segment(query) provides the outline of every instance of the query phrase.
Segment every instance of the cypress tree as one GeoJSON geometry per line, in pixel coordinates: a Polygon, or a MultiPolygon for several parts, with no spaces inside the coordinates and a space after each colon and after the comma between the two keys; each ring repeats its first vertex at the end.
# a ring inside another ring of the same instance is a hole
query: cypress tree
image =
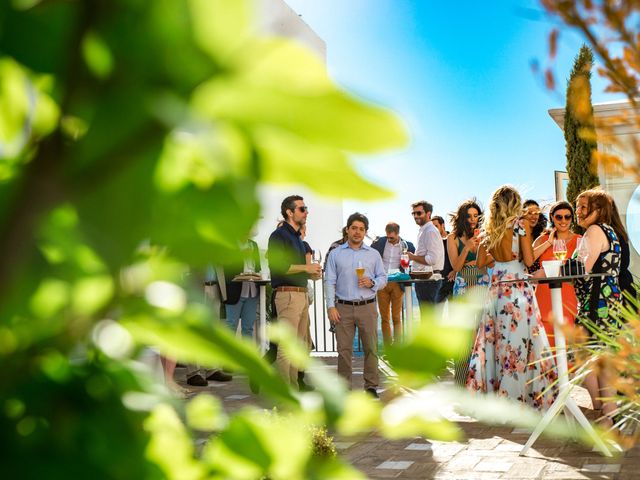
{"type": "Polygon", "coordinates": [[[569,202],[573,204],[578,194],[599,184],[599,180],[596,171],[596,166],[592,161],[592,153],[597,147],[591,98],[591,69],[593,62],[593,52],[589,47],[583,44],[575,60],[567,85],[566,103],[564,123],[564,133],[566,144],[566,166],[569,178],[566,195],[569,202]]]}

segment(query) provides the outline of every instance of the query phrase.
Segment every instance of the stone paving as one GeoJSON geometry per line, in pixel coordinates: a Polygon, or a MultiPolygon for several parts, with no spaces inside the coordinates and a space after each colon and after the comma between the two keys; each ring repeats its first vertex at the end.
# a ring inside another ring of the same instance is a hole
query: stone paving
{"type": "MultiPolygon", "coordinates": [[[[459,480],[517,479],[570,479],[596,479],[633,480],[640,479],[640,446],[612,458],[605,457],[585,446],[572,442],[559,442],[541,436],[524,458],[517,455],[530,435],[528,431],[511,427],[485,425],[470,419],[456,422],[465,433],[466,442],[440,442],[418,437],[411,439],[390,441],[374,434],[356,438],[334,438],[340,455],[370,478],[452,479],[459,480]]],[[[235,375],[233,381],[226,383],[210,382],[208,387],[189,387],[180,382],[194,394],[208,391],[222,399],[226,410],[233,411],[247,404],[262,405],[260,398],[250,392],[246,379],[235,375]]],[[[362,360],[357,358],[354,362],[354,388],[362,388],[362,360]]],[[[582,408],[591,404],[584,389],[575,388],[573,396],[582,408]]],[[[329,369],[335,364],[336,358],[323,358],[329,369]]],[[[179,369],[176,374],[179,382],[184,371],[179,369]]]]}

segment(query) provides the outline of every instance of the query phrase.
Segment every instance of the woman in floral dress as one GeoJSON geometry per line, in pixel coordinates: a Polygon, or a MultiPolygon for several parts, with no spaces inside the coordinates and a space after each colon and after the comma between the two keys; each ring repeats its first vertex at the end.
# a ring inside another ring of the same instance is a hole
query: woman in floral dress
{"type": "Polygon", "coordinates": [[[548,409],[555,397],[555,388],[549,388],[557,378],[557,373],[531,284],[527,282],[526,267],[533,263],[531,231],[532,226],[526,218],[520,218],[522,207],[520,194],[512,186],[503,186],[494,191],[489,208],[489,215],[484,224],[486,235],[479,247],[477,263],[479,268],[495,260],[488,298],[476,338],[470,362],[467,380],[467,388],[473,391],[494,394],[520,401],[538,409],[548,409]],[[498,283],[510,280],[514,282],[498,283]]]}

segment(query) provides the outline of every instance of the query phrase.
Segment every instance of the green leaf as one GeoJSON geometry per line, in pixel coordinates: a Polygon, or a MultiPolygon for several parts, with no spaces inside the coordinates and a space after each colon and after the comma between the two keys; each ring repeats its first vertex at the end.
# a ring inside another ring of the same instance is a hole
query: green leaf
{"type": "Polygon", "coordinates": [[[214,59],[223,62],[232,60],[231,56],[248,40],[253,21],[253,2],[246,0],[188,0],[193,28],[193,37],[197,45],[214,59]]]}
{"type": "Polygon", "coordinates": [[[41,318],[48,318],[54,316],[58,313],[68,304],[70,296],[70,285],[66,282],[62,280],[54,278],[44,278],[41,282],[37,289],[30,300],[30,309],[33,314],[41,318]]]}
{"type": "Polygon", "coordinates": [[[458,389],[449,389],[438,387],[426,387],[417,391],[408,391],[404,395],[397,397],[386,405],[382,411],[380,429],[383,435],[389,438],[411,438],[417,435],[445,441],[451,441],[460,439],[462,433],[456,424],[449,421],[444,417],[451,414],[451,405],[455,403],[455,399],[440,393],[458,391],[458,389]],[[451,403],[446,403],[445,397],[451,403]]]}
{"type": "Polygon", "coordinates": [[[246,142],[235,129],[225,125],[218,125],[214,128],[204,125],[199,127],[179,129],[167,137],[158,165],[155,176],[157,185],[166,192],[175,192],[191,184],[204,191],[221,179],[250,175],[249,153],[247,149],[246,142]]]}
{"type": "Polygon", "coordinates": [[[368,477],[358,470],[350,465],[345,461],[340,458],[332,458],[330,459],[312,459],[307,468],[307,478],[313,480],[323,480],[327,479],[338,480],[353,480],[366,479],[368,477]]]}
{"type": "Polygon", "coordinates": [[[111,73],[114,66],[114,61],[108,45],[104,41],[97,32],[91,31],[85,34],[82,43],[82,51],[85,62],[92,73],[99,79],[106,79],[111,73]]]}
{"type": "Polygon", "coordinates": [[[404,386],[419,387],[432,380],[443,372],[449,359],[456,358],[468,353],[472,340],[472,336],[475,331],[475,319],[478,312],[478,307],[476,303],[468,303],[463,301],[458,303],[453,302],[447,324],[443,323],[442,315],[439,309],[423,309],[421,321],[414,326],[414,331],[400,344],[390,346],[386,352],[388,360],[398,374],[399,382],[404,386]]]}
{"type": "Polygon", "coordinates": [[[338,90],[316,95],[305,96],[293,91],[280,88],[251,85],[229,80],[215,79],[205,83],[195,91],[193,98],[193,106],[204,115],[212,119],[222,119],[234,121],[251,128],[262,125],[269,125],[287,130],[306,139],[310,142],[355,152],[370,153],[385,149],[402,147],[408,139],[404,127],[394,115],[378,107],[367,105],[338,90]]]}
{"type": "Polygon", "coordinates": [[[244,84],[266,87],[280,88],[284,85],[288,85],[290,91],[309,96],[333,92],[337,89],[328,74],[327,68],[322,58],[314,51],[305,46],[286,38],[273,37],[255,39],[238,53],[235,63],[236,67],[233,73],[244,84]]]}
{"type": "Polygon", "coordinates": [[[214,468],[222,473],[225,478],[258,478],[262,476],[285,479],[302,477],[311,453],[311,432],[301,416],[271,414],[261,411],[247,410],[234,416],[228,427],[224,430],[207,446],[203,455],[205,460],[214,468]]]}
{"type": "Polygon", "coordinates": [[[358,173],[344,151],[309,142],[285,130],[266,127],[259,127],[254,130],[254,138],[262,163],[263,181],[277,184],[302,184],[323,195],[339,198],[356,198],[366,200],[378,200],[391,197],[391,192],[365,179],[358,173]]]}
{"type": "Polygon", "coordinates": [[[189,363],[199,364],[206,367],[215,368],[225,367],[235,371],[244,371],[255,381],[261,385],[263,393],[271,396],[289,405],[297,404],[288,387],[279,374],[263,361],[254,345],[242,339],[237,339],[225,326],[211,323],[211,311],[196,305],[190,305],[180,318],[169,317],[164,322],[145,314],[125,314],[121,322],[131,333],[136,340],[145,345],[154,345],[169,357],[189,363]]]}
{"type": "Polygon", "coordinates": [[[201,394],[190,400],[186,407],[187,423],[191,428],[203,431],[211,431],[221,429],[226,425],[228,421],[223,408],[222,404],[218,398],[210,395],[201,394]]]}
{"type": "Polygon", "coordinates": [[[309,352],[307,344],[302,342],[292,327],[287,322],[273,322],[268,325],[267,334],[269,340],[277,344],[280,350],[281,348],[289,362],[299,370],[303,371],[307,369],[310,361],[309,352]]]}
{"type": "Polygon", "coordinates": [[[314,394],[322,396],[326,418],[327,425],[332,425],[340,418],[347,403],[349,392],[348,386],[343,378],[337,375],[337,371],[329,371],[321,365],[312,357],[309,361],[309,367],[306,373],[310,379],[311,383],[315,388],[314,394]]]}
{"type": "Polygon", "coordinates": [[[111,298],[114,292],[114,288],[113,279],[108,275],[98,275],[83,278],[77,281],[73,287],[72,296],[72,306],[75,312],[80,315],[90,315],[95,313],[107,304],[111,298]]]}
{"type": "Polygon", "coordinates": [[[343,411],[336,425],[340,433],[344,435],[354,435],[365,432],[368,432],[378,427],[380,423],[380,415],[382,410],[380,402],[373,400],[369,395],[364,392],[351,392],[348,396],[345,403],[343,411]]]}
{"type": "Polygon", "coordinates": [[[191,440],[174,410],[167,405],[161,404],[154,409],[144,423],[145,428],[151,436],[146,453],[148,459],[156,463],[163,471],[167,478],[178,478],[187,480],[205,478],[205,470],[202,464],[198,463],[194,457],[194,452],[191,440]]]}

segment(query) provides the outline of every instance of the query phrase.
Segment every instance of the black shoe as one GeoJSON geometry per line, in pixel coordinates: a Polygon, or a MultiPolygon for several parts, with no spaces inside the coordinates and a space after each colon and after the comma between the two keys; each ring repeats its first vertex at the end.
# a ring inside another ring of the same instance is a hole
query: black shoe
{"type": "Polygon", "coordinates": [[[304,380],[299,379],[298,382],[299,391],[306,392],[314,391],[315,389],[315,387],[311,385],[305,383],[304,380]]]}
{"type": "Polygon", "coordinates": [[[208,383],[206,379],[200,375],[196,374],[188,378],[186,383],[191,386],[196,386],[203,387],[208,385],[208,383]]]}
{"type": "Polygon", "coordinates": [[[259,394],[260,390],[260,384],[252,380],[249,381],[249,386],[252,393],[255,394],[259,394]]]}
{"type": "Polygon", "coordinates": [[[220,370],[216,370],[211,374],[207,377],[207,380],[211,380],[221,382],[227,382],[232,380],[232,375],[227,374],[220,370]]]}
{"type": "Polygon", "coordinates": [[[373,398],[378,399],[379,397],[379,396],[376,389],[372,387],[370,388],[365,389],[365,392],[372,396],[373,398]]]}

